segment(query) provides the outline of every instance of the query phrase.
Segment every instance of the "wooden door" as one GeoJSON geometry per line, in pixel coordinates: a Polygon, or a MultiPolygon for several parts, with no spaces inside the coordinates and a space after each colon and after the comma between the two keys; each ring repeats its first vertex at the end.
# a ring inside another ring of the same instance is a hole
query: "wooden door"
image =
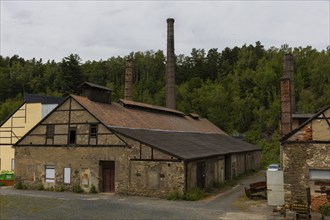
{"type": "Polygon", "coordinates": [[[115,190],[115,165],[114,161],[103,161],[102,163],[101,161],[102,173],[102,191],[105,192],[114,192],[115,190]]]}
{"type": "Polygon", "coordinates": [[[205,162],[198,162],[197,165],[197,187],[201,188],[202,189],[206,188],[205,187],[205,162]]]}

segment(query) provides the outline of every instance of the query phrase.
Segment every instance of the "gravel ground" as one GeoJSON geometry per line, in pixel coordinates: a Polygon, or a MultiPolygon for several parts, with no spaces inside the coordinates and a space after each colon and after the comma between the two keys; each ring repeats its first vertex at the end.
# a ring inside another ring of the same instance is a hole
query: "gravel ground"
{"type": "Polygon", "coordinates": [[[257,181],[264,180],[264,171],[259,173],[249,176],[241,180],[238,185],[214,196],[211,196],[203,200],[194,202],[186,201],[169,201],[164,199],[132,196],[123,196],[112,194],[78,194],[67,192],[34,191],[30,190],[17,190],[10,187],[0,187],[0,219],[221,219],[225,220],[234,219],[279,219],[272,214],[272,207],[268,207],[265,200],[253,201],[248,200],[244,195],[244,186],[257,181]]]}

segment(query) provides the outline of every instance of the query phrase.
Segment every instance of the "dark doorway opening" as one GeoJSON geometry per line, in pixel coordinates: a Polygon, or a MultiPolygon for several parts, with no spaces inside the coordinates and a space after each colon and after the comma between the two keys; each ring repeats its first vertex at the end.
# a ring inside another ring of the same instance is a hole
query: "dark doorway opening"
{"type": "Polygon", "coordinates": [[[115,162],[113,161],[100,161],[100,170],[102,178],[100,185],[101,191],[104,192],[115,192],[115,162]]]}
{"type": "Polygon", "coordinates": [[[205,187],[205,162],[198,162],[197,165],[197,187],[201,188],[202,189],[206,188],[205,187]]]}
{"type": "Polygon", "coordinates": [[[231,156],[232,155],[226,155],[225,158],[225,180],[229,180],[233,179],[231,178],[232,174],[231,173],[232,169],[231,156]]]}

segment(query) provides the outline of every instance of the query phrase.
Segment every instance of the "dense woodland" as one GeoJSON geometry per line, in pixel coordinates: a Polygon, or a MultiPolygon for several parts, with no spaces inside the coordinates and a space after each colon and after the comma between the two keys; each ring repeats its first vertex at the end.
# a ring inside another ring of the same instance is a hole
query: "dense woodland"
{"type": "MultiPolygon", "coordinates": [[[[284,44],[281,48],[273,48],[266,49],[259,41],[254,45],[244,45],[240,47],[226,48],[221,51],[214,49],[207,51],[203,49],[192,49],[191,56],[177,55],[176,60],[176,102],[178,110],[188,113],[193,112],[207,118],[229,134],[243,137],[248,141],[262,146],[264,155],[263,160],[265,164],[278,161],[279,147],[279,122],[280,116],[279,87],[280,79],[283,73],[283,58],[285,53],[293,53],[295,61],[295,83],[297,106],[299,113],[315,113],[322,107],[330,103],[330,47],[320,51],[311,47],[301,48],[291,48],[284,44]]],[[[0,123],[21,104],[24,97],[24,92],[64,97],[69,94],[77,92],[77,87],[82,81],[87,81],[112,88],[114,101],[124,97],[124,88],[125,60],[129,58],[133,59],[133,99],[137,101],[158,105],[165,106],[165,80],[166,58],[163,51],[134,52],[124,57],[112,57],[106,60],[82,62],[81,58],[76,54],[69,55],[60,62],[39,60],[35,59],[27,60],[16,55],[12,57],[0,57],[0,123]]]]}

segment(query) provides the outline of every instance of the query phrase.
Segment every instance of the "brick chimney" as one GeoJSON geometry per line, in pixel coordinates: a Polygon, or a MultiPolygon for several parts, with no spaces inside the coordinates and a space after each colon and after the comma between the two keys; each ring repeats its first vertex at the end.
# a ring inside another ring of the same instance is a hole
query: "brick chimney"
{"type": "Polygon", "coordinates": [[[292,129],[292,125],[291,98],[291,83],[290,78],[286,77],[282,77],[280,81],[280,94],[281,114],[281,123],[280,128],[281,132],[281,136],[283,136],[289,133],[292,129]]]}
{"type": "Polygon", "coordinates": [[[290,83],[291,91],[290,90],[291,96],[291,112],[292,114],[296,112],[295,95],[294,77],[294,58],[292,54],[285,54],[284,59],[283,70],[284,68],[284,74],[283,76],[288,78],[290,79],[290,83]]]}
{"type": "Polygon", "coordinates": [[[293,55],[291,54],[286,54],[284,57],[283,72],[283,76],[280,81],[280,93],[281,115],[281,124],[280,128],[281,132],[281,136],[283,136],[287,134],[292,131],[292,115],[295,111],[295,94],[294,90],[293,69],[294,71],[293,62],[293,55]]]}
{"type": "Polygon", "coordinates": [[[174,42],[174,19],[172,18],[168,18],[167,21],[167,56],[166,77],[166,107],[171,109],[175,109],[176,108],[175,101],[175,63],[174,42]]]}
{"type": "Polygon", "coordinates": [[[127,100],[132,100],[132,82],[132,71],[133,73],[132,64],[132,60],[128,59],[126,61],[125,81],[125,90],[124,99],[127,100]]]}

